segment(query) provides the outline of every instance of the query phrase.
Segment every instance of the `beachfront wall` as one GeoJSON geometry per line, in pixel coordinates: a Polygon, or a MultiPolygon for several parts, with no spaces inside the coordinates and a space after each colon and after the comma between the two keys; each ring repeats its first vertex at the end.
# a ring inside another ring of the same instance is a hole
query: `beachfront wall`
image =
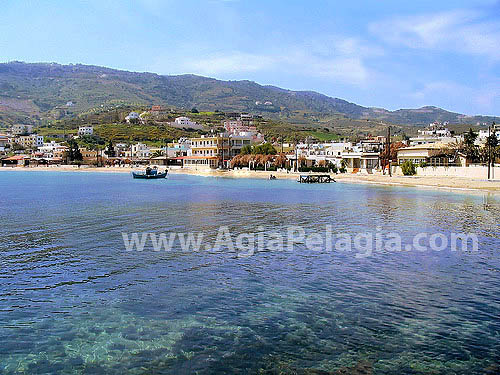
{"type": "MultiPolygon", "coordinates": [[[[486,166],[453,167],[433,167],[429,166],[424,168],[418,167],[417,170],[417,176],[440,177],[458,177],[478,179],[487,179],[488,175],[488,167],[486,166]]],[[[495,179],[500,180],[500,166],[496,166],[495,168],[491,168],[491,176],[495,179]]],[[[399,166],[395,168],[394,175],[403,175],[401,168],[399,166]]]]}

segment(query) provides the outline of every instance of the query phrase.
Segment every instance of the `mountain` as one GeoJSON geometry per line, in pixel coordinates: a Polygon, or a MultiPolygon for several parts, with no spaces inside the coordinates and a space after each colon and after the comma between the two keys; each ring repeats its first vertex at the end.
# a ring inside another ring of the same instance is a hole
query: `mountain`
{"type": "Polygon", "coordinates": [[[332,121],[336,118],[369,119],[398,124],[425,125],[434,121],[447,121],[457,124],[498,121],[500,118],[481,116],[467,116],[451,112],[435,107],[425,107],[418,109],[401,109],[394,112],[379,108],[368,108],[341,99],[329,97],[312,91],[291,91],[272,86],[265,86],[249,81],[224,81],[193,75],[166,76],[150,73],[130,72],[95,66],[78,65],[62,65],[54,63],[34,63],[13,62],[0,64],[0,122],[9,123],[28,117],[35,121],[55,110],[63,108],[73,114],[87,111],[93,108],[113,106],[120,103],[130,105],[149,105],[158,104],[188,109],[193,107],[207,111],[213,110],[250,112],[272,118],[287,120],[293,123],[311,123],[319,121],[332,121]]]}

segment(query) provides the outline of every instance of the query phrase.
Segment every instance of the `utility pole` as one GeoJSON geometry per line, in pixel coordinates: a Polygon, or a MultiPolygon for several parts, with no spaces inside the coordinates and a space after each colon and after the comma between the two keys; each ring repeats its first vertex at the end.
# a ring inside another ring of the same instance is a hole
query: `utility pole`
{"type": "Polygon", "coordinates": [[[387,134],[387,138],[386,142],[387,146],[387,156],[389,167],[389,173],[390,177],[392,177],[391,164],[391,129],[389,125],[388,127],[387,134]]]}
{"type": "MultiPolygon", "coordinates": [[[[492,176],[491,176],[494,181],[495,178],[495,163],[496,157],[497,156],[493,155],[492,160],[492,176]]],[[[493,120],[492,125],[493,133],[495,137],[496,138],[497,138],[496,125],[496,124],[493,120]]],[[[498,147],[498,142],[496,142],[496,143],[498,147]]]]}
{"type": "Polygon", "coordinates": [[[224,169],[224,135],[222,135],[222,169],[224,169]]]}
{"type": "Polygon", "coordinates": [[[297,141],[295,144],[295,172],[299,171],[298,170],[298,156],[297,141]]]}
{"type": "Polygon", "coordinates": [[[491,145],[490,141],[491,133],[491,126],[489,126],[488,139],[487,138],[488,154],[488,180],[490,180],[491,176],[491,172],[490,168],[491,162],[491,145]]]}

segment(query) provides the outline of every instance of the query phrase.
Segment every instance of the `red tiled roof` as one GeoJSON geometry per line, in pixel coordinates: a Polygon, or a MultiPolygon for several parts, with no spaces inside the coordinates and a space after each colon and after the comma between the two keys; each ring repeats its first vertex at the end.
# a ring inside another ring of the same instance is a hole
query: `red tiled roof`
{"type": "Polygon", "coordinates": [[[13,156],[3,159],[4,160],[12,161],[17,160],[22,160],[26,158],[29,158],[29,156],[23,155],[16,155],[14,156],[13,156]]]}

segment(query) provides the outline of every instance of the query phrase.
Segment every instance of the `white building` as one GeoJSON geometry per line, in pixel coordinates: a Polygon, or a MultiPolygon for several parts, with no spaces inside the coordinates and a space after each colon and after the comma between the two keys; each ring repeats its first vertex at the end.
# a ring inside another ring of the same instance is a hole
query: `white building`
{"type": "Polygon", "coordinates": [[[12,135],[31,134],[33,131],[33,125],[15,124],[17,125],[13,125],[11,129],[12,135]]]}
{"type": "Polygon", "coordinates": [[[44,158],[53,158],[63,153],[67,148],[66,146],[62,146],[62,145],[54,141],[52,141],[48,143],[43,143],[43,145],[38,148],[38,151],[42,153],[44,158]]]}
{"type": "Polygon", "coordinates": [[[241,120],[229,120],[223,121],[223,125],[225,130],[230,133],[234,134],[238,134],[242,132],[257,132],[257,128],[250,123],[246,121],[244,121],[240,119],[241,120]]]}
{"type": "Polygon", "coordinates": [[[151,152],[150,148],[146,145],[141,143],[137,143],[137,144],[131,146],[130,153],[130,157],[134,158],[138,158],[145,159],[150,157],[151,156],[151,152]]]}
{"type": "Polygon", "coordinates": [[[43,136],[41,136],[36,134],[32,134],[30,135],[23,135],[15,138],[15,142],[24,147],[25,148],[37,148],[43,146],[43,136]]]}
{"type": "Polygon", "coordinates": [[[246,134],[242,132],[243,133],[237,134],[239,135],[233,134],[229,136],[230,150],[230,157],[233,157],[239,154],[244,146],[247,146],[257,142],[254,142],[253,134],[249,133],[250,134],[246,134]]]}
{"type": "Polygon", "coordinates": [[[135,112],[130,112],[128,116],[125,117],[126,122],[129,123],[134,121],[135,120],[139,121],[140,116],[139,113],[135,112]]]}
{"type": "Polygon", "coordinates": [[[500,141],[500,130],[495,131],[491,131],[491,133],[489,129],[487,130],[479,130],[479,132],[477,140],[479,144],[484,144],[486,141],[486,139],[489,135],[494,133],[499,141],[500,141]]]}
{"type": "Polygon", "coordinates": [[[0,152],[4,152],[5,150],[6,145],[9,144],[9,139],[6,135],[2,134],[0,134],[0,152]]]}
{"type": "Polygon", "coordinates": [[[184,127],[189,127],[193,128],[197,126],[198,124],[195,122],[191,121],[191,119],[187,117],[181,116],[183,117],[177,117],[174,122],[177,125],[184,127]]]}
{"type": "Polygon", "coordinates": [[[442,124],[438,122],[434,122],[424,129],[418,130],[418,136],[416,137],[410,138],[409,146],[415,146],[432,144],[437,143],[447,144],[452,143],[459,141],[458,137],[453,137],[450,131],[446,126],[447,123],[442,124]]]}
{"type": "Polygon", "coordinates": [[[409,145],[412,146],[426,145],[430,144],[439,143],[443,144],[458,143],[460,142],[460,137],[458,136],[453,137],[427,136],[417,136],[419,137],[414,137],[409,139],[409,145]]]}
{"type": "MultiPolygon", "coordinates": [[[[380,141],[376,139],[369,140],[365,140],[356,145],[349,142],[316,143],[312,144],[306,143],[301,143],[296,146],[296,154],[297,158],[306,158],[306,166],[320,165],[320,162],[331,164],[341,167],[343,159],[349,172],[361,172],[370,173],[375,169],[380,167],[379,159],[380,153],[379,147],[380,141]]],[[[296,159],[295,155],[287,155],[288,159],[292,160],[296,159]]]]}
{"type": "Polygon", "coordinates": [[[81,136],[92,135],[93,133],[93,127],[91,126],[80,126],[78,131],[78,135],[81,136]]]}
{"type": "Polygon", "coordinates": [[[429,126],[424,129],[418,130],[419,135],[428,136],[446,137],[450,137],[451,133],[447,127],[448,123],[447,121],[443,124],[442,124],[438,122],[433,122],[435,123],[430,123],[429,126]]]}

